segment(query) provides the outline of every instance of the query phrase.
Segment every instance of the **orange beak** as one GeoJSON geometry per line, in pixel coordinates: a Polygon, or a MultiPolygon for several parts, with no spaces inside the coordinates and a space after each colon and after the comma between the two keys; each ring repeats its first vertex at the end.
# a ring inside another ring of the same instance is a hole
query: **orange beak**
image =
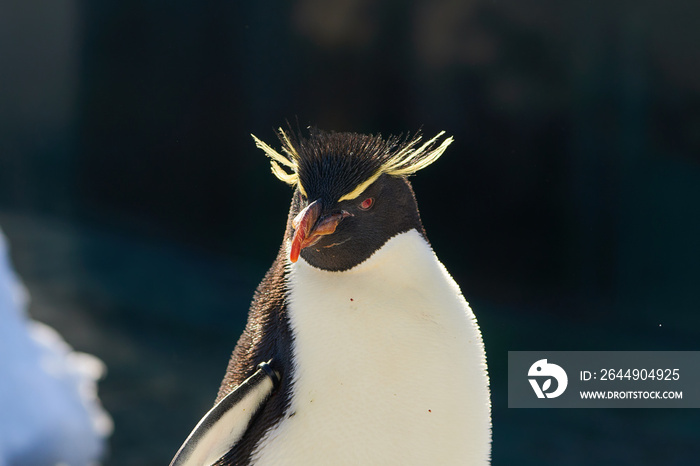
{"type": "Polygon", "coordinates": [[[300,212],[292,221],[292,226],[295,230],[291,246],[290,259],[293,263],[298,260],[301,250],[316,243],[323,236],[334,233],[339,223],[345,218],[352,215],[345,211],[325,216],[319,219],[321,212],[321,204],[320,200],[316,200],[300,212]]]}

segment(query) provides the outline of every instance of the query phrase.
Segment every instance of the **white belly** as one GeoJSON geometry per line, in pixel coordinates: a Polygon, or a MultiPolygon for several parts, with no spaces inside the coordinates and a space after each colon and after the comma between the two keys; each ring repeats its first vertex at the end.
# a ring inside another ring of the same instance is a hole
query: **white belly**
{"type": "Polygon", "coordinates": [[[472,312],[457,286],[421,236],[413,230],[394,237],[364,263],[346,272],[327,272],[312,267],[302,259],[290,266],[289,318],[295,339],[293,349],[295,368],[291,406],[287,416],[262,439],[254,454],[254,463],[260,465],[312,465],[316,464],[391,465],[481,465],[488,464],[490,453],[490,404],[485,357],[480,331],[472,312]]]}

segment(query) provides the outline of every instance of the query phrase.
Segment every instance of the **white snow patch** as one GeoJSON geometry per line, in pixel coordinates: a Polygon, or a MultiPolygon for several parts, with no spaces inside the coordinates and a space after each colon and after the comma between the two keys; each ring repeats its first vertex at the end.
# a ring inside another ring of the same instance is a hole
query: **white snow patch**
{"type": "Polygon", "coordinates": [[[113,430],[112,419],[102,406],[97,395],[97,381],[106,373],[106,367],[99,359],[91,355],[74,351],[53,328],[30,319],[27,313],[28,293],[16,275],[10,262],[6,239],[0,230],[0,466],[11,465],[65,464],[72,466],[96,465],[104,452],[107,438],[113,430]]]}

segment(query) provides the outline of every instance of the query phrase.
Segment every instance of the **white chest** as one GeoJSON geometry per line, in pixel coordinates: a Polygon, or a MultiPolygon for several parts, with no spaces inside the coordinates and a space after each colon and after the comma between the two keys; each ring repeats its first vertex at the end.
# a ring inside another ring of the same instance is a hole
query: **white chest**
{"type": "Polygon", "coordinates": [[[490,452],[490,405],[484,349],[476,320],[459,289],[422,237],[413,229],[391,239],[367,261],[346,272],[326,272],[312,267],[302,260],[293,265],[290,276],[289,318],[295,339],[293,349],[295,368],[291,406],[287,417],[263,438],[254,455],[255,464],[311,465],[316,464],[444,464],[487,465],[490,452]]]}

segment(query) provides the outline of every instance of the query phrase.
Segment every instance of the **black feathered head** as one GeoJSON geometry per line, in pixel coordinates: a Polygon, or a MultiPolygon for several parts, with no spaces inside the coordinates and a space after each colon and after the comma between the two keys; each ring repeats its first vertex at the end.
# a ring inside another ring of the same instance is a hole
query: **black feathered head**
{"type": "Polygon", "coordinates": [[[253,135],[256,145],[270,157],[272,171],[277,178],[297,188],[303,198],[292,204],[294,236],[291,242],[290,259],[295,262],[300,254],[314,266],[331,270],[344,270],[362,261],[394,235],[412,228],[422,229],[412,190],[405,178],[437,160],[454,140],[451,136],[439,143],[444,131],[421,145],[421,134],[405,138],[392,136],[385,139],[379,135],[327,132],[311,128],[308,137],[279,129],[278,136],[282,144],[280,153],[253,135]],[[362,195],[362,202],[355,200],[362,195]]]}

